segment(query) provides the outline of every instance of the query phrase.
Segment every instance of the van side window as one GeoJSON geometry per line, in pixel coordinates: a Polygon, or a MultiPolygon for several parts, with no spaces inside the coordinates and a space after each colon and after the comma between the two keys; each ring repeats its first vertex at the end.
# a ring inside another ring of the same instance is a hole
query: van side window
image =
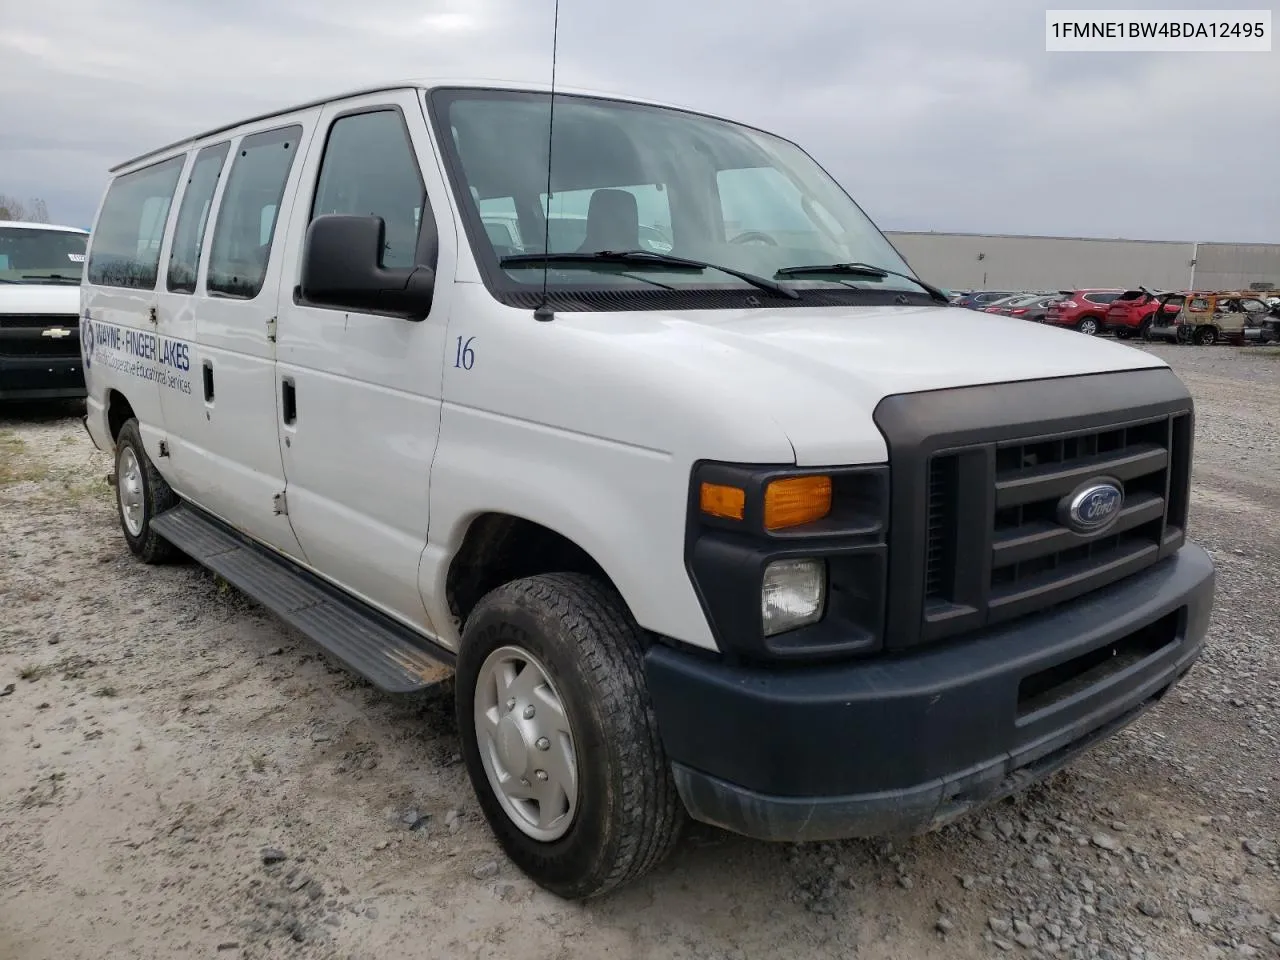
{"type": "Polygon", "coordinates": [[[201,149],[195,160],[180,207],[167,272],[167,287],[169,291],[189,294],[195,291],[201,250],[210,207],[218,180],[229,149],[229,141],[201,149]]]}
{"type": "Polygon", "coordinates": [[[209,293],[247,299],[255,298],[261,291],[269,261],[277,214],[303,131],[301,124],[245,136],[239,145],[219,207],[213,238],[206,284],[209,293]]]}
{"type": "Polygon", "coordinates": [[[109,188],[93,234],[87,269],[88,280],[91,284],[139,289],[154,289],[157,281],[161,245],[170,206],[187,157],[183,154],[116,178],[109,188]]]}
{"type": "Polygon", "coordinates": [[[326,214],[340,214],[381,217],[386,225],[382,264],[385,268],[403,268],[415,265],[419,232],[420,211],[427,209],[425,188],[407,130],[398,109],[381,109],[340,117],[330,126],[310,218],[326,214]]]}

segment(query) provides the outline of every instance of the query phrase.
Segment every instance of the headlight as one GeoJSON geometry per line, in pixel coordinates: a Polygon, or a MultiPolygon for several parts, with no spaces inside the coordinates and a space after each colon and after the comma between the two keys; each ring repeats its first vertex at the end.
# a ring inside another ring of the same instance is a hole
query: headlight
{"type": "Polygon", "coordinates": [[[718,648],[726,654],[747,661],[820,661],[873,653],[882,646],[887,593],[889,470],[886,464],[799,466],[698,461],[691,470],[684,561],[718,648]]]}
{"type": "Polygon", "coordinates": [[[826,588],[826,563],[816,559],[788,559],[770,562],[764,572],[761,595],[761,605],[764,634],[770,636],[817,622],[823,615],[826,588]]]}

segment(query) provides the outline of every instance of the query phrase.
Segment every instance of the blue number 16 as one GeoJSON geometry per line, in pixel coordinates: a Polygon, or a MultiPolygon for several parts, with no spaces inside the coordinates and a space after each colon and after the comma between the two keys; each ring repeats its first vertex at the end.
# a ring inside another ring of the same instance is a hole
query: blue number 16
{"type": "Polygon", "coordinates": [[[471,337],[464,340],[463,336],[457,336],[457,343],[455,361],[454,367],[469,370],[472,368],[475,359],[471,344],[475,338],[471,337]]]}

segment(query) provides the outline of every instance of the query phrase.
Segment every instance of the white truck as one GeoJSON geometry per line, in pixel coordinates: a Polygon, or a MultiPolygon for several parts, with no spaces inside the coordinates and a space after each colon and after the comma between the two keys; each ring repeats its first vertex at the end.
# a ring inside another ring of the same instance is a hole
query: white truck
{"type": "Polygon", "coordinates": [[[22,221],[0,220],[0,401],[34,401],[82,398],[86,391],[82,370],[79,340],[80,284],[89,232],[79,228],[22,221]]]}
{"type": "Polygon", "coordinates": [[[687,816],[761,840],[804,840],[922,832],[1050,773],[1163,697],[1200,655],[1213,600],[1214,565],[1187,537],[1194,408],[1186,388],[1158,358],[1116,343],[947,307],[826,172],[796,145],[755,128],[675,107],[556,89],[535,87],[421,82],[364,90],[212,130],[117,166],[95,221],[82,295],[89,434],[113,456],[123,538],[144,563],[185,553],[258,600],[383,691],[412,694],[453,674],[463,756],[484,815],[509,857],[541,885],[566,898],[587,898],[643,874],[671,849],[687,816]],[[582,235],[547,246],[546,210],[586,210],[582,235]],[[641,242],[642,226],[671,239],[668,251],[641,242]],[[515,216],[516,235],[491,226],[515,216]]]}

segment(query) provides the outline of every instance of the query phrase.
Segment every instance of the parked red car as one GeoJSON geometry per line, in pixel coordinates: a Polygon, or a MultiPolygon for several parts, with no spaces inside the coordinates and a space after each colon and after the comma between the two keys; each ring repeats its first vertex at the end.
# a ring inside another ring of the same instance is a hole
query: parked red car
{"type": "MultiPolygon", "coordinates": [[[[1113,334],[1119,339],[1127,339],[1131,337],[1145,337],[1150,327],[1158,305],[1158,296],[1163,291],[1151,291],[1144,288],[1125,291],[1110,304],[1105,319],[1105,329],[1113,334]]],[[[1166,305],[1164,311],[1171,316],[1176,315],[1177,308],[1166,305]]]]}
{"type": "Polygon", "coordinates": [[[1047,324],[1071,328],[1087,335],[1097,335],[1103,331],[1108,310],[1112,302],[1126,291],[1118,289],[1095,289],[1063,291],[1066,296],[1050,305],[1043,320],[1047,324]]]}

